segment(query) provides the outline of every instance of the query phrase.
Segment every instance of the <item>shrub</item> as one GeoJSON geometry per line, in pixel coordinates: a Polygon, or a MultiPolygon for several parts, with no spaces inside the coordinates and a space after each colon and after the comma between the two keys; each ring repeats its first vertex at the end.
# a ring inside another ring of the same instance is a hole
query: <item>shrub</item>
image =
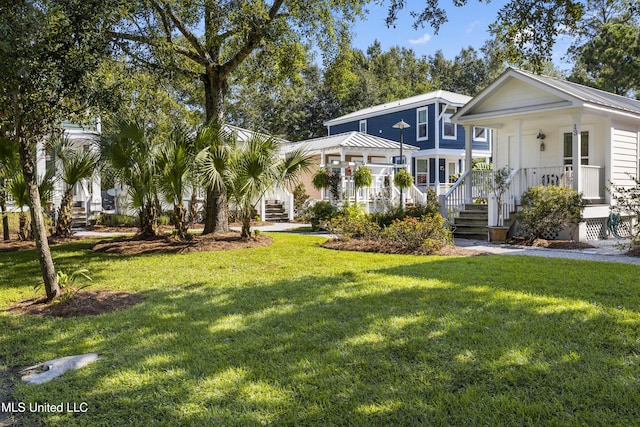
{"type": "Polygon", "coordinates": [[[556,186],[544,186],[532,187],[522,195],[521,203],[523,208],[518,217],[525,236],[532,240],[536,238],[554,236],[568,226],[577,226],[582,220],[582,210],[584,203],[581,194],[572,189],[556,186]]]}
{"type": "Polygon", "coordinates": [[[422,205],[418,204],[407,208],[404,210],[399,206],[390,207],[386,212],[382,212],[371,214],[372,221],[376,222],[379,226],[384,227],[388,226],[395,220],[406,218],[404,217],[419,218],[426,216],[431,216],[439,212],[439,207],[434,191],[430,189],[431,194],[428,195],[427,205],[422,205]]]}
{"type": "Polygon", "coordinates": [[[315,231],[319,229],[321,225],[323,226],[329,223],[333,217],[337,216],[338,209],[328,201],[319,201],[312,206],[310,210],[310,221],[312,225],[312,229],[315,231]]]}
{"type": "Polygon", "coordinates": [[[430,253],[439,250],[445,245],[453,240],[451,230],[445,226],[445,219],[439,214],[436,214],[428,216],[424,216],[418,219],[409,217],[394,220],[390,225],[383,230],[381,238],[390,242],[412,249],[417,249],[422,247],[430,253]]]}
{"type": "Polygon", "coordinates": [[[138,227],[139,222],[137,217],[119,214],[111,214],[103,213],[98,217],[97,223],[109,227],[138,227]]]}
{"type": "MultiPolygon", "coordinates": [[[[640,179],[634,177],[629,174],[629,178],[634,181],[635,185],[623,187],[623,186],[609,188],[611,194],[617,208],[626,214],[633,215],[640,223],[640,179]]],[[[640,227],[632,227],[632,241],[633,245],[640,245],[640,227]]]]}
{"type": "Polygon", "coordinates": [[[294,209],[297,216],[303,215],[304,208],[307,201],[309,200],[309,196],[303,183],[299,183],[293,190],[294,202],[294,209]]]}
{"type": "Polygon", "coordinates": [[[370,216],[365,214],[360,206],[355,204],[354,205],[346,204],[331,221],[329,225],[330,232],[339,238],[345,240],[352,238],[360,238],[368,240],[378,240],[381,226],[371,220],[370,216]]]}

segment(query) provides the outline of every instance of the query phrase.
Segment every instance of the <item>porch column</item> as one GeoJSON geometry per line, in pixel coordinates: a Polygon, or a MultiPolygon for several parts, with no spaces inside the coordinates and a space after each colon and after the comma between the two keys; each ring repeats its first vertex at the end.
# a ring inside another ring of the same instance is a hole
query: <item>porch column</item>
{"type": "Polygon", "coordinates": [[[472,180],[472,140],[473,142],[472,133],[473,129],[471,125],[464,125],[465,135],[465,172],[469,172],[466,176],[464,184],[465,190],[465,203],[469,204],[473,203],[472,180]]]}
{"type": "Polygon", "coordinates": [[[572,170],[573,189],[579,192],[582,192],[581,170],[581,113],[576,113],[572,115],[573,124],[572,137],[572,147],[573,155],[572,160],[573,172],[572,170]]]}
{"type": "MultiPolygon", "coordinates": [[[[346,195],[348,198],[348,194],[344,194],[346,193],[346,168],[342,166],[341,171],[341,186],[339,198],[342,202],[343,198],[343,195],[346,195]]],[[[340,161],[343,166],[344,166],[344,162],[346,161],[346,155],[344,151],[343,150],[340,154],[340,161]]]]}

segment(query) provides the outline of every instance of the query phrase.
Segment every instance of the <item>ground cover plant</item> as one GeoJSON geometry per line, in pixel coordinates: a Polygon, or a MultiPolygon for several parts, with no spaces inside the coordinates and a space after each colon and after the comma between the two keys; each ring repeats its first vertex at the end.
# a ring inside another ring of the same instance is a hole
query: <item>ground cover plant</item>
{"type": "MultiPolygon", "coordinates": [[[[12,384],[12,401],[86,404],[86,412],[17,414],[26,425],[69,426],[116,425],[368,425],[633,425],[640,417],[640,300],[638,266],[518,256],[434,257],[332,251],[320,248],[321,237],[278,234],[270,247],[213,252],[121,256],[89,251],[86,241],[53,246],[53,257],[62,270],[72,271],[80,266],[91,271],[92,289],[106,288],[140,294],[145,301],[126,310],[94,316],[65,319],[0,313],[0,360],[5,371],[64,356],[96,351],[103,357],[98,362],[42,385],[12,384]]],[[[39,272],[32,250],[0,254],[0,310],[31,295],[39,272]]]]}

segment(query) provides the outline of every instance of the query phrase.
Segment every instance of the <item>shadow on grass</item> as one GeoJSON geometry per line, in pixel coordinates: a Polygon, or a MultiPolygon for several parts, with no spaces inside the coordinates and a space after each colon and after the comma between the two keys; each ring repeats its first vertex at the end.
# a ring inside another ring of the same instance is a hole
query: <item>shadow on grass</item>
{"type": "Polygon", "coordinates": [[[336,265],[336,271],[278,280],[259,276],[234,286],[213,286],[210,280],[193,281],[168,289],[155,288],[143,292],[147,301],[131,310],[90,318],[64,320],[0,317],[5,330],[0,346],[38,353],[33,347],[39,344],[59,356],[94,351],[104,356],[101,362],[42,386],[22,386],[19,390],[21,399],[88,402],[87,414],[43,414],[47,425],[406,425],[633,424],[640,415],[640,395],[637,388],[639,343],[638,295],[631,269],[509,257],[438,259],[371,257],[376,260],[393,259],[412,260],[405,265],[382,266],[359,271],[336,265]]]}

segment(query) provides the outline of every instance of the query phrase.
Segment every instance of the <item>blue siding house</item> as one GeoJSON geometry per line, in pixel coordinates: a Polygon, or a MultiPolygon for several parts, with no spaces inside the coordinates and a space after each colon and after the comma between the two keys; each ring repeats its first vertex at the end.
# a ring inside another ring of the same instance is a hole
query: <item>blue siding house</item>
{"type": "MultiPolygon", "coordinates": [[[[412,153],[412,157],[405,160],[409,164],[417,186],[423,190],[431,186],[438,194],[445,192],[455,178],[451,178],[464,170],[465,144],[466,128],[452,122],[451,117],[472,98],[464,95],[440,90],[364,109],[324,122],[330,136],[352,131],[357,131],[399,142],[400,131],[392,126],[402,119],[411,126],[403,131],[403,143],[419,147],[419,151],[412,153]]],[[[491,135],[489,129],[469,127],[473,135],[472,152],[473,158],[487,158],[491,156],[491,135]]]]}

